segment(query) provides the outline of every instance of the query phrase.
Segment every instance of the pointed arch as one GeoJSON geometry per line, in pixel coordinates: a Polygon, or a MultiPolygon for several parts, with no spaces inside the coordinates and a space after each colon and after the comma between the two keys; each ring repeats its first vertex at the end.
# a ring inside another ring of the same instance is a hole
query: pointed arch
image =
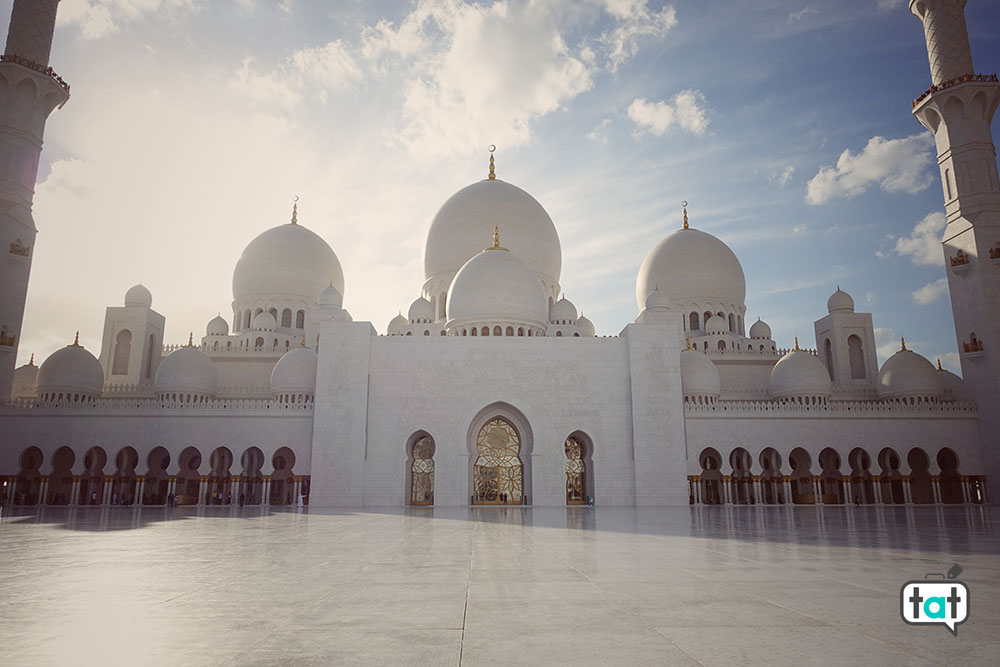
{"type": "Polygon", "coordinates": [[[507,494],[507,504],[531,504],[531,455],[533,448],[533,434],[528,420],[520,410],[505,402],[495,402],[480,410],[471,421],[467,437],[467,446],[470,453],[470,495],[473,504],[502,504],[501,493],[507,494]]]}

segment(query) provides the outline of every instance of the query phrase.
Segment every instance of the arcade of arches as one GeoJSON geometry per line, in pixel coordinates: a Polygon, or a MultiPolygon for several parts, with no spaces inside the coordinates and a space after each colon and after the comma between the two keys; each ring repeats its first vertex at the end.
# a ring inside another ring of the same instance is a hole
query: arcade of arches
{"type": "Polygon", "coordinates": [[[707,447],[699,455],[701,474],[688,476],[689,502],[693,504],[941,504],[985,503],[987,493],[985,476],[960,474],[957,454],[948,447],[941,448],[935,455],[939,474],[930,474],[930,456],[918,446],[906,454],[907,473],[903,473],[901,456],[891,447],[882,448],[874,461],[865,448],[857,447],[850,451],[845,466],[838,452],[830,447],[821,451],[815,464],[806,449],[795,447],[785,458],[773,447],[764,448],[758,459],[759,468],[755,472],[753,457],[745,448],[737,447],[731,451],[728,460],[730,474],[723,474],[723,456],[715,448],[707,447]],[[788,473],[782,471],[783,460],[787,460],[788,473]]]}
{"type": "Polygon", "coordinates": [[[136,448],[128,446],[119,450],[109,466],[107,451],[99,446],[89,448],[82,457],[84,472],[78,475],[71,471],[78,458],[70,447],[64,446],[54,452],[50,460],[52,472],[46,475],[41,472],[45,458],[40,448],[32,446],[22,451],[17,475],[0,476],[0,493],[5,501],[20,505],[129,505],[138,503],[146,505],[165,505],[171,500],[177,505],[262,505],[291,505],[308,503],[310,477],[294,474],[295,454],[289,447],[281,447],[272,455],[268,472],[264,453],[257,446],[243,450],[237,465],[232,451],[226,447],[217,447],[208,455],[208,474],[199,472],[205,467],[201,451],[193,446],[185,448],[173,463],[167,449],[161,446],[152,448],[143,466],[136,448]]]}

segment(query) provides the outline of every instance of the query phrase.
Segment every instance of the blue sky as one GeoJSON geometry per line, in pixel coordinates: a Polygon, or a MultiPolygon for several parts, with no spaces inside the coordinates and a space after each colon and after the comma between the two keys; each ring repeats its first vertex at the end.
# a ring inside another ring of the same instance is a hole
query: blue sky
{"type": "MultiPolygon", "coordinates": [[[[288,220],[293,195],[301,196],[299,220],[329,241],[345,268],[347,309],[380,329],[420,293],[424,236],[436,210],[451,193],[486,175],[487,145],[496,143],[498,176],[531,192],[552,215],[563,245],[562,289],[604,334],[616,334],[635,317],[634,280],[645,253],[680,224],[680,201],[688,200],[692,226],[717,235],[735,251],[747,273],[747,320],[766,319],[779,345],[790,346],[795,335],[813,345],[812,322],[826,313],[825,300],[838,284],[854,296],[858,311],[873,312],[883,359],[905,335],[908,346],[957,370],[958,359],[940,247],[943,208],[932,139],[910,115],[910,104],[930,83],[921,25],[899,0],[852,0],[848,2],[569,0],[475,4],[458,0],[335,3],[299,0],[62,0],[51,65],[72,85],[72,100],[49,119],[35,208],[38,234],[19,364],[69,343],[78,328],[85,346],[98,351],[105,306],[120,304],[126,288],[139,281],[152,289],[155,309],[167,316],[167,342],[183,342],[219,312],[231,318],[231,273],[244,246],[261,231],[288,220]]],[[[978,71],[1000,70],[1000,3],[971,0],[965,12],[978,71]]]]}

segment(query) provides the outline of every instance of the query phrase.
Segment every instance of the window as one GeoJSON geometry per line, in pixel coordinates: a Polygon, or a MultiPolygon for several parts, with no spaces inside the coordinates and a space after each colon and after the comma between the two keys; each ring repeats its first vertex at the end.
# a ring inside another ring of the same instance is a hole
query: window
{"type": "Polygon", "coordinates": [[[153,360],[156,346],[155,343],[155,337],[150,334],[147,353],[145,361],[145,365],[144,376],[147,378],[152,378],[152,372],[153,360]]]}
{"type": "Polygon", "coordinates": [[[502,336],[502,328],[498,325],[493,328],[493,335],[496,336],[502,336]]]}
{"type": "Polygon", "coordinates": [[[112,375],[126,375],[128,374],[132,335],[129,330],[124,329],[117,334],[113,358],[112,375]]]}
{"type": "Polygon", "coordinates": [[[826,339],[824,346],[825,350],[825,354],[826,364],[831,381],[834,380],[834,369],[832,357],[832,345],[830,340],[826,339]]]}
{"type": "Polygon", "coordinates": [[[281,320],[280,326],[287,328],[291,327],[292,318],[292,314],[291,310],[286,308],[282,311],[281,320]]]}
{"type": "Polygon", "coordinates": [[[514,331],[512,326],[508,326],[506,329],[505,334],[507,336],[512,336],[514,335],[514,331]]]}
{"type": "Polygon", "coordinates": [[[858,336],[852,334],[848,339],[848,350],[852,379],[865,379],[866,375],[865,362],[863,348],[861,340],[858,336]]]}
{"type": "Polygon", "coordinates": [[[696,331],[700,329],[699,316],[697,312],[690,312],[689,319],[690,325],[689,327],[691,331],[696,331]]]}
{"type": "Polygon", "coordinates": [[[299,310],[296,314],[296,322],[295,327],[298,329],[304,329],[304,322],[305,314],[304,310],[299,310]]]}

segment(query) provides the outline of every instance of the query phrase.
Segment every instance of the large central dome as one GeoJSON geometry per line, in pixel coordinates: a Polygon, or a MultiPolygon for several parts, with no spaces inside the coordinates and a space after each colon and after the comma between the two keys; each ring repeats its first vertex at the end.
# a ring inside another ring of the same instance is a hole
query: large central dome
{"type": "Polygon", "coordinates": [[[443,279],[448,282],[467,261],[482,252],[484,239],[488,239],[495,228],[499,228],[505,244],[537,274],[550,294],[557,287],[561,272],[561,247],[554,224],[545,210],[531,195],[519,188],[503,181],[487,179],[463,188],[446,201],[435,216],[428,235],[424,256],[425,277],[429,282],[433,279],[443,279]]]}
{"type": "Polygon", "coordinates": [[[254,239],[245,249],[236,266],[233,277],[233,296],[236,301],[249,298],[267,299],[277,297],[303,299],[312,305],[323,290],[333,284],[343,295],[344,291],[344,277],[340,262],[331,248],[319,235],[297,224],[285,224],[265,231],[254,239]]]}

